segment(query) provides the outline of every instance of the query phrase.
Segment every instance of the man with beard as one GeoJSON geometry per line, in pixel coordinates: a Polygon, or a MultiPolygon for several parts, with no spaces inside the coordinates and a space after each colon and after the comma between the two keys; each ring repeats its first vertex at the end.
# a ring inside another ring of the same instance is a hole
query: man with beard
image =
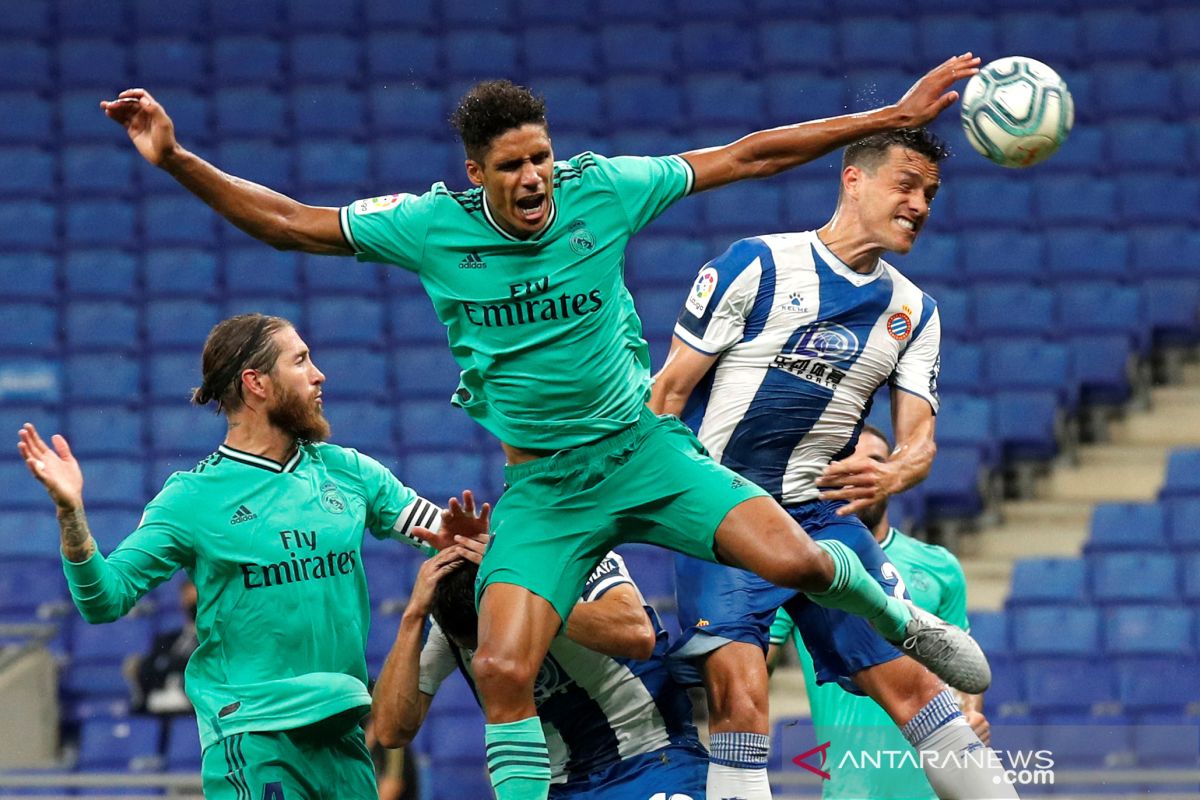
{"type": "MultiPolygon", "coordinates": [[[[825,764],[839,765],[847,753],[911,753],[913,758],[899,758],[887,768],[873,769],[864,763],[859,769],[829,768],[830,778],[822,783],[822,795],[825,800],[850,800],[854,798],[905,798],[909,800],[931,800],[937,796],[915,759],[916,755],[884,710],[871,699],[852,694],[833,684],[818,685],[812,660],[788,611],[780,609],[770,631],[770,647],[767,659],[768,669],[772,671],[788,638],[794,638],[802,664],[810,707],[818,741],[832,742],[825,764]]],[[[956,557],[945,548],[921,542],[890,526],[887,498],[860,510],[857,514],[898,572],[898,585],[906,588],[916,605],[968,630],[965,575],[956,557]]],[[[877,428],[865,424],[854,453],[881,464],[886,462],[892,449],[887,436],[877,428]]],[[[960,699],[964,717],[985,745],[990,742],[990,726],[982,711],[982,695],[961,694],[960,699]]]]}
{"type": "Polygon", "coordinates": [[[204,794],[209,798],[377,797],[373,766],[359,721],[370,708],[364,650],[371,616],[361,554],[364,527],[377,536],[417,544],[413,529],[471,536],[486,529],[486,516],[477,519],[469,492],[446,513],[401,484],[383,465],[357,451],[322,442],[331,432],[322,412],[321,390],[325,379],[292,324],[278,317],[248,313],[215,325],[204,346],[201,384],[191,398],[198,406],[213,403],[229,422],[224,442],[190,472],[174,473],[147,507],[138,528],[105,558],[99,553],[83,512],[83,474],[64,437],[55,435],[49,447],[30,423],[20,429],[18,450],[58,508],[64,569],[74,603],[88,623],[111,622],[128,612],[139,598],[183,568],[197,587],[196,650],[187,664],[185,689],[196,710],[201,739],[204,794]]]}

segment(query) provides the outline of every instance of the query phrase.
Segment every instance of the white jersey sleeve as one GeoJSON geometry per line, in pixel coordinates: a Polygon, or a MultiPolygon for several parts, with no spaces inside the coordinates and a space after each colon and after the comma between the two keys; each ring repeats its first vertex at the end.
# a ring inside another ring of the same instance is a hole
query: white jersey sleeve
{"type": "Polygon", "coordinates": [[[940,368],[940,315],[935,303],[927,295],[924,300],[928,307],[923,315],[922,323],[914,332],[911,340],[901,355],[891,381],[893,387],[926,399],[936,415],[940,405],[937,382],[940,368]]]}
{"type": "Polygon", "coordinates": [[[742,240],[735,243],[720,256],[706,264],[699,272],[688,294],[675,326],[675,334],[691,347],[710,355],[716,355],[731,347],[742,339],[747,323],[759,294],[762,274],[761,247],[753,244],[754,240],[742,240]]]}
{"type": "Polygon", "coordinates": [[[459,667],[453,652],[453,646],[445,634],[435,622],[433,624],[420,654],[418,688],[423,694],[434,696],[445,679],[459,667]]]}

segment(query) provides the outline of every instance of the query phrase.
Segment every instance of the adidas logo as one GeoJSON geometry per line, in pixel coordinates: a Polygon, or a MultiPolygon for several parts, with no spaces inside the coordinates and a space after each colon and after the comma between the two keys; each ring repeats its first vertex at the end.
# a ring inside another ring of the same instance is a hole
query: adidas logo
{"type": "Polygon", "coordinates": [[[256,519],[257,515],[248,509],[245,505],[241,505],[230,520],[230,525],[236,525],[251,520],[256,519]]]}
{"type": "Polygon", "coordinates": [[[475,252],[471,252],[468,256],[461,261],[458,265],[459,269],[486,269],[488,264],[475,252]]]}

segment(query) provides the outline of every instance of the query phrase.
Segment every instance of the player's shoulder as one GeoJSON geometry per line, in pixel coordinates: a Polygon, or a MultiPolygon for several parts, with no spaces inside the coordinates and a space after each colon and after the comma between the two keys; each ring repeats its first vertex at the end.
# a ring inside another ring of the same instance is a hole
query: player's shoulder
{"type": "Polygon", "coordinates": [[[230,474],[228,460],[219,452],[214,452],[201,459],[191,468],[177,471],[168,476],[160,490],[151,503],[162,508],[178,508],[191,506],[199,502],[205,502],[205,498],[209,497],[214,487],[230,474]]]}
{"type": "Polygon", "coordinates": [[[327,442],[304,442],[300,446],[304,454],[314,462],[323,465],[325,469],[333,471],[343,471],[357,475],[365,467],[382,466],[375,459],[353,448],[327,442]]]}
{"type": "Polygon", "coordinates": [[[450,210],[478,211],[482,203],[482,188],[476,187],[461,191],[455,191],[446,186],[444,182],[436,182],[424,193],[394,193],[355,201],[349,206],[356,216],[360,217],[402,211],[410,214],[429,213],[433,214],[450,210]]]}

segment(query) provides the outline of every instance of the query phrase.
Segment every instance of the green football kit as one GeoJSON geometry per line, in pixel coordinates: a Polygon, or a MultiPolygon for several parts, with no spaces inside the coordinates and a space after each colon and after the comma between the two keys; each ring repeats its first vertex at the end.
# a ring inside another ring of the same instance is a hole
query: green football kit
{"type": "Polygon", "coordinates": [[[743,500],[766,494],[710,459],[692,435],[674,420],[649,415],[650,359],[634,304],[623,279],[625,248],[629,238],[690,191],[695,175],[683,157],[607,157],[585,153],[554,165],[552,203],[545,227],[529,239],[518,239],[500,228],[481,188],[455,193],[440,183],[423,195],[399,194],[358,201],[339,210],[342,232],[361,260],[392,264],[416,273],[447,331],[451,352],[463,371],[452,401],[504,443],[556,454],[506,469],[507,490],[494,509],[492,542],[480,571],[479,591],[492,582],[516,583],[547,599],[565,620],[591,570],[610,549],[624,541],[650,541],[711,561],[713,535],[727,512],[743,500]]]}
{"type": "Polygon", "coordinates": [[[128,612],[139,598],[182,568],[197,586],[196,632],[199,643],[185,671],[185,690],[196,711],[202,747],[205,796],[260,799],[276,782],[295,791],[278,796],[375,796],[372,766],[357,725],[370,706],[364,650],[370,622],[370,609],[361,551],[365,527],[378,538],[396,538],[415,545],[410,529],[418,525],[436,529],[440,509],[401,484],[382,464],[356,451],[329,444],[303,443],[285,464],[223,446],[188,472],[174,473],[147,507],[138,528],[105,558],[98,551],[82,563],[62,562],[77,609],[90,622],[112,621],[128,612]],[[298,788],[301,777],[310,787],[330,785],[319,792],[298,788]],[[364,795],[340,787],[369,785],[364,795]],[[285,753],[308,752],[303,760],[289,760],[285,753]],[[335,752],[317,758],[322,742],[335,752]],[[346,776],[346,769],[361,776],[355,783],[346,776]],[[338,766],[322,772],[325,760],[338,766]]]}
{"type": "MultiPolygon", "coordinates": [[[[817,685],[812,660],[789,614],[780,608],[770,632],[770,644],[781,645],[794,636],[803,670],[817,742],[830,742],[824,769],[831,777],[823,783],[823,797],[827,800],[937,800],[934,792],[918,762],[916,753],[884,710],[870,698],[850,694],[835,683],[817,685]]],[[[881,545],[889,561],[899,570],[900,586],[907,589],[914,604],[968,631],[965,577],[957,559],[945,548],[924,543],[891,528],[881,545]]]]}

